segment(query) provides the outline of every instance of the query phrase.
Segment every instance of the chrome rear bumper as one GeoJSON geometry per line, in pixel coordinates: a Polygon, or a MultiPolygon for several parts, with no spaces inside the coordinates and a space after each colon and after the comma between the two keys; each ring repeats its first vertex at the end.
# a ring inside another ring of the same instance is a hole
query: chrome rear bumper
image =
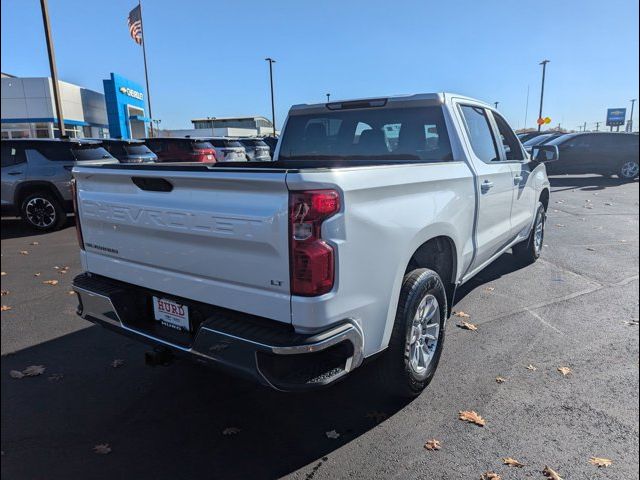
{"type": "MultiPolygon", "coordinates": [[[[242,323],[244,313],[233,312],[233,317],[218,313],[202,322],[188,343],[177,343],[150,333],[131,320],[132,311],[122,297],[148,295],[139,287],[84,273],[74,279],[73,287],[79,298],[78,315],[87,320],[154,346],[167,348],[179,356],[185,356],[197,362],[222,367],[276,389],[285,391],[300,390],[323,386],[334,382],[359,366],[363,360],[363,338],[361,330],[354,322],[347,320],[327,330],[308,335],[297,334],[291,330],[283,330],[281,325],[269,327],[277,322],[265,320],[249,327],[242,323]]],[[[252,317],[246,314],[247,321],[256,323],[252,317]]]]}

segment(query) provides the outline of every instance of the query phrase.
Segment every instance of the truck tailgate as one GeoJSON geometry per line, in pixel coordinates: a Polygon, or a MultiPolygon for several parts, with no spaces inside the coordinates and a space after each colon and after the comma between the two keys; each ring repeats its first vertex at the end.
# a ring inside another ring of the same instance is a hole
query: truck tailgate
{"type": "Polygon", "coordinates": [[[290,315],[288,232],[288,194],[285,171],[265,172],[242,171],[134,170],[79,167],[73,170],[77,182],[79,215],[85,247],[84,256],[86,271],[173,295],[289,323],[290,315]]]}

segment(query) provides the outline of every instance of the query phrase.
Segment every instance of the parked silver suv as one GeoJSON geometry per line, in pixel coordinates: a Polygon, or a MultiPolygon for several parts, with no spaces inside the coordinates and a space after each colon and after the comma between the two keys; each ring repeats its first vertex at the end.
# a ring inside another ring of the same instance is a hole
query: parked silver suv
{"type": "Polygon", "coordinates": [[[73,211],[70,185],[72,177],[71,172],[74,165],[91,165],[113,163],[119,163],[101,145],[100,141],[76,139],[17,139],[1,141],[1,197],[2,215],[20,215],[33,228],[44,231],[57,229],[64,225],[67,213],[73,211]]]}

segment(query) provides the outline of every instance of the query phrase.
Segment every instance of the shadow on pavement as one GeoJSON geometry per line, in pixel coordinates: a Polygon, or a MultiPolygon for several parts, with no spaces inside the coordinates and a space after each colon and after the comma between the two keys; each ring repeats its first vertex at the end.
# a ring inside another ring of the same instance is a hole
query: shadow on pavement
{"type": "Polygon", "coordinates": [[[587,176],[582,175],[578,176],[565,175],[549,176],[551,186],[556,192],[564,190],[579,189],[586,191],[597,191],[604,190],[608,187],[613,187],[622,185],[629,182],[620,179],[616,177],[598,176],[593,175],[587,176]]]}
{"type": "Polygon", "coordinates": [[[404,407],[408,402],[373,394],[361,374],[330,388],[306,394],[282,394],[188,362],[178,362],[168,367],[149,367],[142,365],[145,347],[96,326],[2,357],[2,478],[9,478],[52,478],[221,478],[254,479],[279,477],[313,462],[305,478],[311,479],[332,451],[357,438],[404,407]],[[10,379],[9,370],[20,370],[32,364],[43,364],[48,369],[43,376],[19,379],[10,379]],[[108,442],[113,451],[107,456],[94,454],[93,446],[108,442]],[[109,364],[116,358],[124,359],[124,365],[115,369],[109,364]],[[227,428],[238,428],[238,433],[224,435],[227,428]],[[330,439],[325,433],[334,430],[340,435],[330,439]]]}
{"type": "MultiPolygon", "coordinates": [[[[2,240],[17,238],[41,236],[52,232],[42,232],[29,227],[21,218],[13,217],[8,218],[3,217],[1,221],[0,236],[2,240]]],[[[75,219],[72,217],[68,217],[63,229],[74,226],[75,219]]]]}
{"type": "Polygon", "coordinates": [[[505,275],[515,272],[528,266],[516,261],[511,253],[505,253],[471,279],[457,289],[453,307],[475,289],[500,278],[505,275]]]}

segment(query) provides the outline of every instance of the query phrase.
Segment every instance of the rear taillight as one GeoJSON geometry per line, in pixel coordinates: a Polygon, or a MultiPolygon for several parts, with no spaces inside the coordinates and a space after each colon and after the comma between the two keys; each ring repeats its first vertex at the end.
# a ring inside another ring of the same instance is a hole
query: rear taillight
{"type": "Polygon", "coordinates": [[[70,183],[72,196],[73,206],[75,218],[75,225],[77,237],[78,242],[81,249],[84,250],[84,243],[83,238],[80,221],[79,208],[78,193],[77,189],[76,180],[77,179],[73,178],[70,183]]]}
{"type": "Polygon", "coordinates": [[[323,221],[338,212],[340,208],[340,198],[336,190],[311,190],[309,191],[292,191],[289,195],[289,231],[290,269],[291,291],[292,295],[307,296],[317,296],[327,293],[333,288],[335,272],[334,248],[321,239],[321,228],[323,221]]]}

